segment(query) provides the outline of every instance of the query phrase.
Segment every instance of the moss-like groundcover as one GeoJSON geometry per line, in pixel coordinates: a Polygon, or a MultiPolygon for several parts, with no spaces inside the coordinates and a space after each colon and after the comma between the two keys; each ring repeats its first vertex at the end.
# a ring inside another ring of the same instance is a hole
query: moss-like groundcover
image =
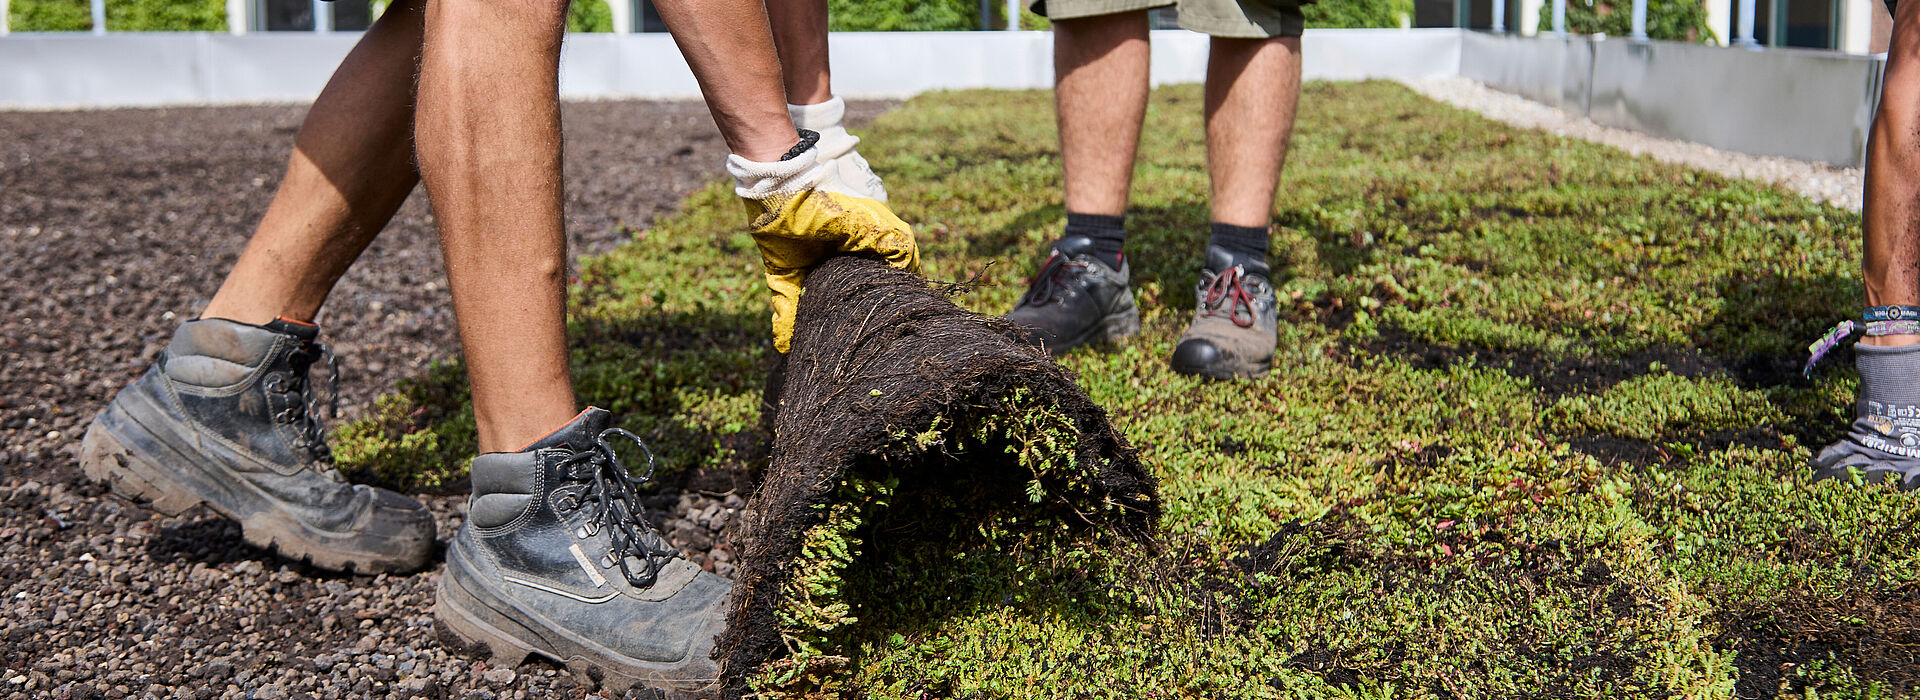
{"type": "MultiPolygon", "coordinates": [[[[1857,305],[1858,216],[1767,187],[1657,163],[1592,144],[1501,126],[1384,83],[1308,85],[1277,210],[1273,256],[1284,307],[1275,373],[1255,383],[1215,383],[1171,374],[1164,361],[1188,316],[1208,218],[1200,90],[1187,85],[1156,90],[1142,147],[1128,249],[1146,329],[1125,344],[1063,358],[1158,479],[1164,506],[1157,549],[909,549],[883,566],[897,586],[846,614],[859,619],[833,637],[843,666],[784,677],[796,696],[927,697],[1890,697],[1912,693],[1920,679],[1920,509],[1912,495],[1806,479],[1805,459],[1842,429],[1856,380],[1845,357],[1799,379],[1806,343],[1857,305]]],[[[744,473],[765,455],[759,407],[771,358],[758,263],[730,191],[716,183],[627,247],[583,264],[574,297],[575,372],[583,399],[615,410],[681,474],[744,473]]],[[[991,314],[1008,310],[1063,218],[1050,96],[1042,91],[923,94],[863,131],[862,151],[886,178],[897,211],[918,226],[930,278],[980,281],[959,303],[991,314]]],[[[391,483],[457,485],[473,431],[457,366],[447,366],[408,386],[335,437],[343,462],[391,483]]]]}

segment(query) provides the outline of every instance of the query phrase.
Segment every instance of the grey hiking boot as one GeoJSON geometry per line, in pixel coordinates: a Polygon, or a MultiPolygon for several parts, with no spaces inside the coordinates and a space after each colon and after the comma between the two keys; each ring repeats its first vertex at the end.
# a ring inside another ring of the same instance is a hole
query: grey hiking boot
{"type": "Polygon", "coordinates": [[[1232,255],[1215,246],[1208,246],[1207,264],[1196,287],[1196,310],[1194,319],[1181,337],[1170,359],[1171,369],[1181,373],[1221,379],[1260,377],[1270,372],[1277,341],[1277,303],[1268,265],[1256,262],[1234,264],[1232,255]]]}
{"type": "Polygon", "coordinates": [[[443,643],[470,653],[488,650],[495,664],[512,666],[535,654],[565,665],[582,683],[602,685],[617,697],[638,683],[679,697],[706,697],[718,692],[719,668],[711,657],[717,635],[723,630],[731,584],[679,557],[644,520],[634,486],[647,478],[632,478],[613,447],[621,439],[645,449],[630,432],[609,428],[610,413],[591,407],[562,428],[519,452],[482,454],[472,461],[469,517],[449,548],[435,606],[443,643]]]}
{"type": "Polygon", "coordinates": [[[159,512],[174,516],[202,502],[219,514],[240,522],[246,542],[327,569],[368,573],[413,571],[423,567],[435,546],[433,517],[420,503],[396,493],[343,482],[334,469],[308,374],[314,362],[331,357],[316,341],[317,327],[280,321],[262,327],[218,319],[184,322],[154,366],[124,390],[96,417],[84,436],[80,461],[85,473],[123,496],[148,503],[159,512]]]}
{"type": "Polygon", "coordinates": [[[1115,270],[1092,255],[1092,241],[1085,236],[1070,236],[1058,241],[1024,296],[1004,318],[1032,331],[1052,353],[1058,354],[1078,346],[1099,340],[1117,340],[1137,333],[1140,328],[1139,313],[1129,288],[1130,266],[1122,257],[1120,270],[1115,270]]]}

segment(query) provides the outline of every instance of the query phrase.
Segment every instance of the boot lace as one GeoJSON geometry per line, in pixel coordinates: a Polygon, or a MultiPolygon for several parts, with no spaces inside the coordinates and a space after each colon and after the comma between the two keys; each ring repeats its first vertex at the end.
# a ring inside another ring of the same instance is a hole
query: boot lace
{"type": "Polygon", "coordinates": [[[307,342],[291,353],[288,359],[290,371],[286,377],[270,377],[266,388],[270,391],[297,394],[298,401],[274,416],[276,421],[293,425],[298,435],[293,446],[308,452],[324,474],[337,479],[330,448],[327,442],[325,426],[319,415],[324,405],[328,418],[337,418],[339,398],[337,386],[339,371],[336,357],[328,347],[316,342],[307,342]],[[327,388],[324,402],[315,389],[309,373],[315,362],[324,362],[327,367],[327,388]]]}
{"type": "Polygon", "coordinates": [[[583,507],[591,508],[592,515],[584,527],[594,534],[605,528],[613,542],[603,566],[617,566],[630,584],[639,589],[654,584],[660,570],[679,554],[672,550],[644,518],[644,509],[635,488],[650,481],[654,472],[654,457],[650,450],[637,436],[623,429],[613,428],[602,431],[590,448],[576,452],[563,459],[559,466],[569,480],[585,485],[584,491],[556,495],[556,508],[568,514],[583,507]],[[638,477],[632,475],[620,458],[612,443],[614,439],[623,439],[640,448],[647,458],[646,473],[638,477]],[[642,565],[637,571],[629,560],[636,561],[642,565]]]}
{"type": "Polygon", "coordinates": [[[1206,272],[1207,277],[1201,283],[1201,299],[1199,315],[1205,317],[1223,317],[1244,328],[1253,326],[1256,321],[1254,306],[1255,296],[1247,287],[1247,277],[1242,265],[1236,265],[1218,273],[1206,272]]]}
{"type": "Polygon", "coordinates": [[[1023,297],[1021,304],[1035,306],[1047,304],[1059,299],[1061,292],[1072,290],[1070,285],[1089,267],[1086,262],[1070,260],[1056,251],[1047,259],[1028,292],[1023,297]]]}

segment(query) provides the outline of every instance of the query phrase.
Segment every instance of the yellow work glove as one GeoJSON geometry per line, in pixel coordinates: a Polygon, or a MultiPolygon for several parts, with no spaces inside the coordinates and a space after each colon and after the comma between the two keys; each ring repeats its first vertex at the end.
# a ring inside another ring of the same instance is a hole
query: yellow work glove
{"type": "Polygon", "coordinates": [[[734,154],[727,161],[728,172],[736,178],[736,191],[749,210],[751,232],[762,254],[767,285],[772,294],[772,324],[776,349],[783,354],[790,349],[795,314],[806,276],[815,266],[838,254],[869,253],[902,270],[918,272],[918,253],[911,228],[881,202],[850,192],[829,175],[817,148],[811,147],[785,160],[770,163],[751,161],[734,154]]]}

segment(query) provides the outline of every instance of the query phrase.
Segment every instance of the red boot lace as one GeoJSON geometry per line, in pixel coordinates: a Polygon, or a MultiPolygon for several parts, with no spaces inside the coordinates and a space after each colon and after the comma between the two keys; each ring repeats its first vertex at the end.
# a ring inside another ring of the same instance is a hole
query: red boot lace
{"type": "Polygon", "coordinates": [[[1206,283],[1200,313],[1204,317],[1225,317],[1242,328],[1254,326],[1256,316],[1253,307],[1254,295],[1245,285],[1246,276],[1242,266],[1236,265],[1215,275],[1206,283]]]}

